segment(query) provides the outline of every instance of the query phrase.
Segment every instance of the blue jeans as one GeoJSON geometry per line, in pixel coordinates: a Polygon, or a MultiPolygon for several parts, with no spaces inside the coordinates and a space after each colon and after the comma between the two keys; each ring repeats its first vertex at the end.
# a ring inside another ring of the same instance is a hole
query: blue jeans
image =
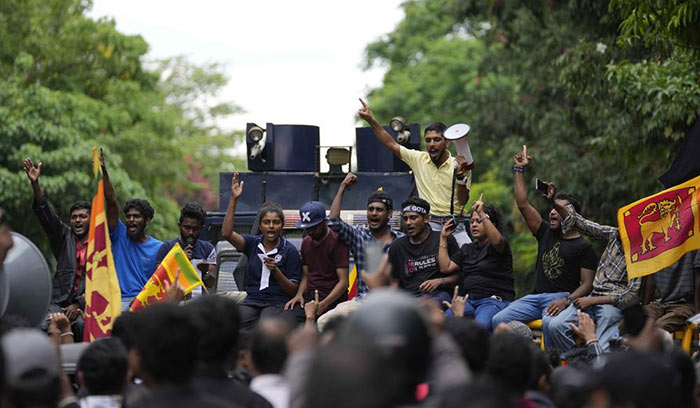
{"type": "MultiPolygon", "coordinates": [[[[603,351],[608,351],[610,340],[618,336],[618,328],[622,318],[622,314],[618,308],[609,304],[595,305],[583,310],[592,317],[596,325],[596,336],[603,351]]],[[[573,303],[558,315],[551,318],[547,328],[547,334],[552,344],[561,354],[573,348],[575,344],[573,331],[568,323],[578,324],[576,308],[573,303]]]]}
{"type": "Polygon", "coordinates": [[[557,293],[544,293],[527,295],[513,302],[507,307],[495,315],[492,320],[492,326],[496,327],[501,323],[507,323],[511,321],[519,321],[525,323],[542,318],[542,330],[546,348],[553,346],[548,339],[549,336],[545,335],[547,327],[553,316],[545,316],[545,312],[547,307],[552,301],[566,297],[570,293],[566,292],[559,292],[557,293]]]}
{"type": "Polygon", "coordinates": [[[495,314],[507,307],[510,302],[504,301],[490,297],[476,300],[468,299],[465,306],[464,317],[473,317],[475,322],[486,329],[490,331],[492,330],[492,319],[495,314]]]}

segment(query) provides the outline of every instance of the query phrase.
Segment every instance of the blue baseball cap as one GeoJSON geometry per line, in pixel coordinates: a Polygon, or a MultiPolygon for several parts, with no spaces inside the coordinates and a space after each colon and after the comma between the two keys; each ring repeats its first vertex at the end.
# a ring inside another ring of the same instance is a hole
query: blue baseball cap
{"type": "Polygon", "coordinates": [[[325,208],[323,204],[317,201],[311,201],[304,204],[299,210],[300,220],[295,223],[296,228],[309,228],[314,226],[322,222],[326,219],[326,212],[325,208]]]}

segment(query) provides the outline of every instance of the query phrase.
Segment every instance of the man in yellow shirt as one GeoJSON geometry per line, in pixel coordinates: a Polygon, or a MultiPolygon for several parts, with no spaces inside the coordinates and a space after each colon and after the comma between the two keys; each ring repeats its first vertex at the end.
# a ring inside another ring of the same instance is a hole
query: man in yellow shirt
{"type": "MultiPolygon", "coordinates": [[[[425,151],[412,150],[400,145],[376,120],[365,102],[361,100],[363,106],[358,113],[372,128],[377,138],[380,142],[409,166],[413,172],[419,196],[429,202],[431,210],[431,228],[436,231],[440,231],[444,223],[451,219],[450,208],[450,200],[452,196],[452,185],[453,171],[457,167],[457,179],[455,183],[454,206],[454,212],[458,214],[463,205],[468,201],[471,181],[471,170],[467,170],[466,159],[462,156],[453,157],[447,149],[449,141],[444,138],[445,125],[439,122],[434,122],[427,125],[424,131],[425,151]]],[[[453,235],[460,246],[471,241],[466,232],[464,224],[461,219],[453,235]]]]}

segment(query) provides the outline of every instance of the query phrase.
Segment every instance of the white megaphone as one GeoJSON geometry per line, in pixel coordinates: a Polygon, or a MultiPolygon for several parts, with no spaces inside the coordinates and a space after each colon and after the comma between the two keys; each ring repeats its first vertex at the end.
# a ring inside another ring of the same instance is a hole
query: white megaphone
{"type": "Polygon", "coordinates": [[[29,239],[18,233],[11,232],[14,244],[8,252],[4,261],[0,268],[0,316],[13,314],[25,318],[32,326],[39,326],[45,317],[51,300],[52,282],[49,268],[41,252],[29,239]]]}
{"type": "MultiPolygon", "coordinates": [[[[457,151],[457,154],[466,158],[467,167],[468,171],[474,168],[474,161],[468,144],[467,135],[470,130],[470,125],[462,123],[457,123],[445,130],[444,135],[445,139],[453,142],[457,151]]],[[[457,166],[457,162],[455,162],[455,166],[457,166]]]]}

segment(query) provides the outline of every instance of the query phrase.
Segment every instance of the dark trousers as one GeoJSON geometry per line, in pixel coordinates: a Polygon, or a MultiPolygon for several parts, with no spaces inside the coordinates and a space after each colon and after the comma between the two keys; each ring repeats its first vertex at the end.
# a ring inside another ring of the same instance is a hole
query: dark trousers
{"type": "Polygon", "coordinates": [[[256,301],[245,299],[239,306],[239,315],[241,319],[241,330],[249,330],[255,327],[260,319],[272,317],[277,317],[288,320],[294,326],[305,321],[305,316],[303,310],[299,307],[295,307],[294,310],[284,310],[284,303],[271,303],[256,301]]]}
{"type": "Polygon", "coordinates": [[[682,303],[672,304],[666,303],[652,302],[643,306],[645,313],[650,317],[656,320],[656,324],[664,330],[672,332],[678,330],[682,330],[686,325],[686,319],[696,314],[694,305],[687,303],[682,303]]]}

